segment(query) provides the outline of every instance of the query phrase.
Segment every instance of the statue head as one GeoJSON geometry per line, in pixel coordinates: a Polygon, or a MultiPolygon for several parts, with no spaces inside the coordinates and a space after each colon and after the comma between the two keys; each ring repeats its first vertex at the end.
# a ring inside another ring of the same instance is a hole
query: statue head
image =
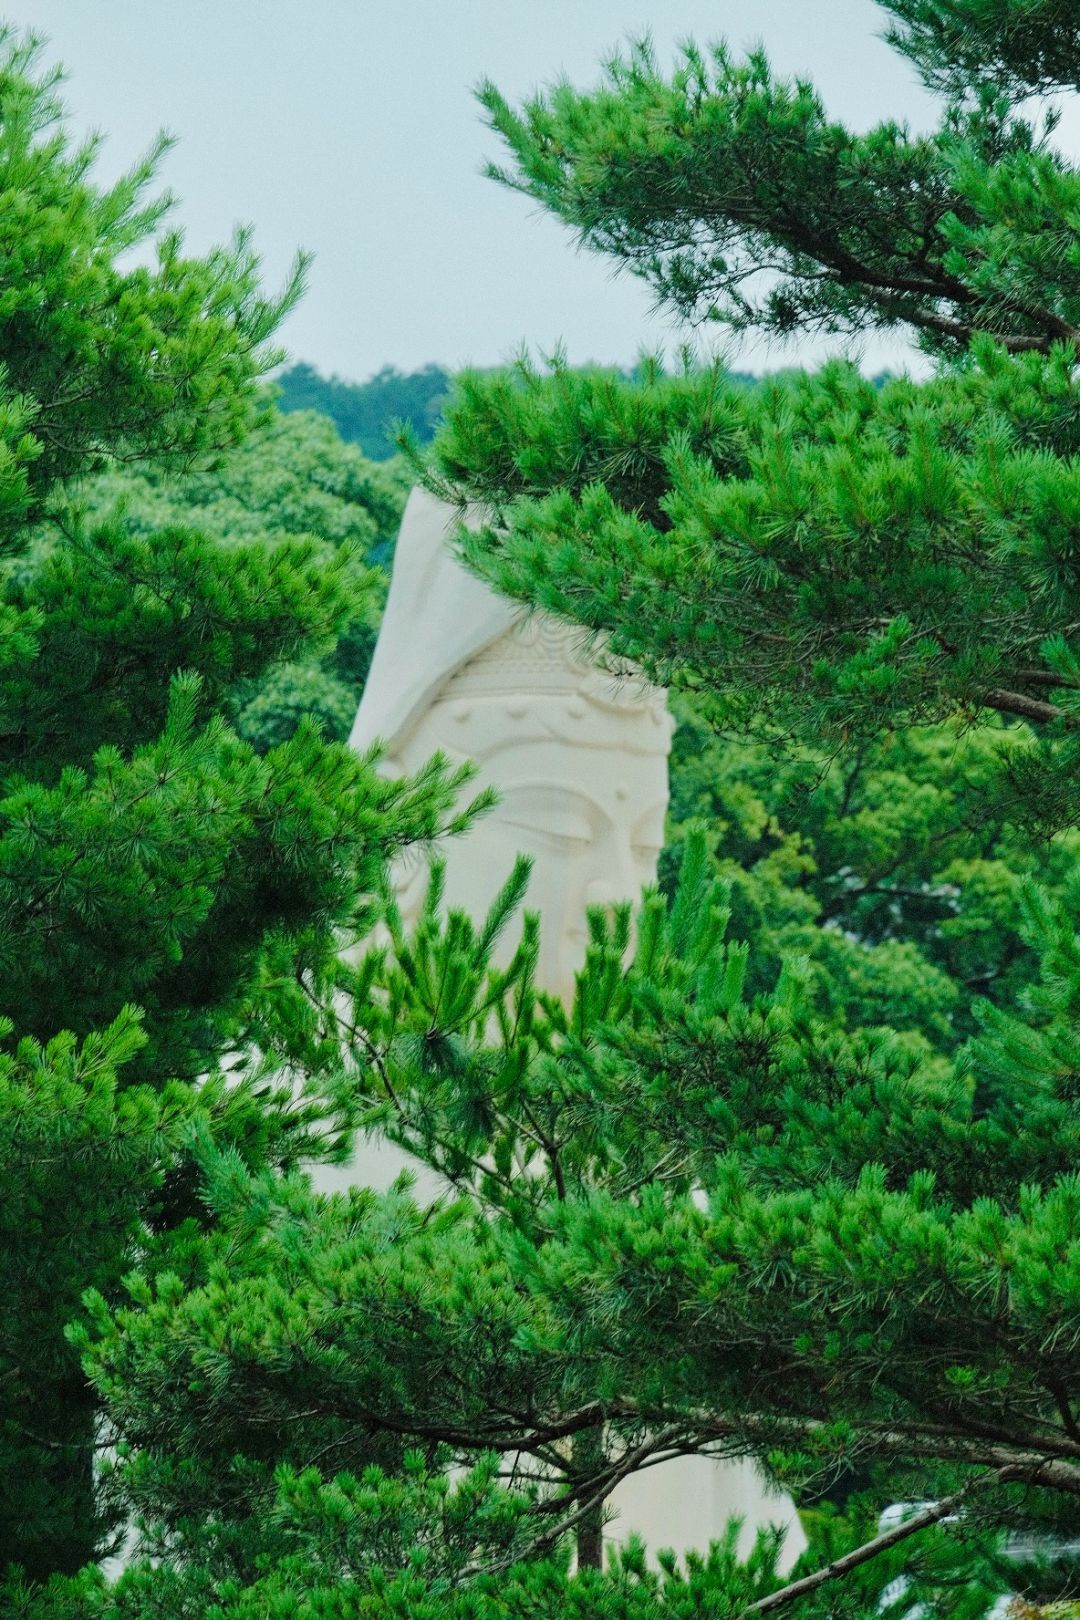
{"type": "MultiPolygon", "coordinates": [[[[667,763],[672,727],[662,693],[626,666],[598,664],[581,631],[541,613],[527,614],[466,572],[451,552],[446,535],[456,515],[422,491],[413,491],[403,518],[386,612],[351,740],[363,749],[379,738],[387,746],[386,768],[399,775],[413,772],[436,752],[477,764],[479,784],[495,786],[500,802],[464,836],[446,845],[448,903],[481,916],[522,851],[534,862],[527,903],[542,915],[539,981],[544,988],[567,999],[586,950],[586,907],[633,899],[655,878],[668,794],[667,763]]],[[[424,867],[415,859],[394,875],[404,915],[415,915],[423,891],[424,867]]]]}

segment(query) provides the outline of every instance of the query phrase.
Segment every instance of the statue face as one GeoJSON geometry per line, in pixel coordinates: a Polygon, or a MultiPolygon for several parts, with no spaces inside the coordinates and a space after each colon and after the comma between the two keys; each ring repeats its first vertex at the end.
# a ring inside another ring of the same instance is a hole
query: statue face
{"type": "MultiPolygon", "coordinates": [[[[361,751],[379,739],[388,746],[386,768],[411,776],[437,752],[478,764],[478,785],[495,787],[501,802],[464,837],[445,842],[448,902],[476,918],[485,914],[520,852],[531,856],[533,867],[526,903],[541,916],[540,985],[566,1001],[586,952],[586,907],[638,900],[642,887],[654,881],[667,801],[667,763],[671,725],[660,694],[628,666],[596,656],[579,629],[541,612],[527,614],[464,570],[447,538],[457,514],[420,488],[410,494],[403,517],[383,624],[350,741],[361,751]]],[[[416,852],[404,856],[395,877],[404,921],[416,918],[425,885],[427,865],[416,852]]],[[[467,527],[479,525],[485,515],[477,509],[465,515],[467,527]]],[[[512,939],[500,941],[504,962],[514,949],[512,939]]]]}
{"type": "MultiPolygon", "coordinates": [[[[542,914],[538,979],[543,988],[568,1000],[587,945],[586,908],[638,899],[641,889],[655,880],[668,795],[667,760],[669,729],[666,716],[653,708],[619,708],[570,694],[545,693],[506,697],[454,698],[451,694],[431,706],[393,758],[406,771],[414,771],[436,751],[478,761],[478,785],[494,785],[500,801],[465,837],[447,841],[441,850],[447,862],[447,903],[482,916],[521,852],[534,862],[525,905],[542,914]]],[[[403,871],[398,889],[406,917],[415,914],[423,891],[423,871],[403,871]]],[[[503,942],[504,960],[513,949],[513,937],[503,942]]]]}

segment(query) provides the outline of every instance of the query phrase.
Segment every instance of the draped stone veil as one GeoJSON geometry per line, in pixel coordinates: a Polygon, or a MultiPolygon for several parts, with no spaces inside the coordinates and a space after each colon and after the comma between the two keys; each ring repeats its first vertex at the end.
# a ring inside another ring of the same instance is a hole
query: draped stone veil
{"type": "MultiPolygon", "coordinates": [[[[397,542],[387,602],[369,674],[350,736],[350,745],[362,752],[379,739],[388,745],[391,759],[421,714],[458,669],[505,634],[521,617],[521,609],[497,594],[461,566],[446,540],[458,514],[418,487],[409,496],[397,542]]],[[[463,517],[470,526],[479,526],[480,514],[474,508],[463,517]]]]}

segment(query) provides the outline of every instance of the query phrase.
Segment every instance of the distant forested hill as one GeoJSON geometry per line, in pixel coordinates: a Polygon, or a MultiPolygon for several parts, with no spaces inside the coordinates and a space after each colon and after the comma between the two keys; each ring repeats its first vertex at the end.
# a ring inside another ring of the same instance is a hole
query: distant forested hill
{"type": "Polygon", "coordinates": [[[407,374],[387,365],[365,383],[352,383],[334,376],[325,379],[308,363],[297,363],[277,377],[281,411],[316,410],[332,418],[344,440],[358,444],[368,457],[382,461],[395,454],[390,435],[396,423],[403,420],[410,423],[421,444],[430,441],[449,388],[451,374],[434,363],[407,374]]]}

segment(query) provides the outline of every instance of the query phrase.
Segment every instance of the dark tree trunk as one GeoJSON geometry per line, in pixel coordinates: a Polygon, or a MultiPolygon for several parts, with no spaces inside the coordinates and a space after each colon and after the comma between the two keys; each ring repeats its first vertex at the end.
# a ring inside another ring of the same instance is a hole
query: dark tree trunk
{"type": "MultiPolygon", "coordinates": [[[[598,1502],[578,1523],[576,1534],[577,1565],[579,1569],[603,1569],[603,1502],[598,1502]]],[[[604,1460],[602,1432],[586,1431],[575,1437],[573,1448],[574,1471],[576,1479],[585,1480],[601,1466],[604,1460]]]]}

